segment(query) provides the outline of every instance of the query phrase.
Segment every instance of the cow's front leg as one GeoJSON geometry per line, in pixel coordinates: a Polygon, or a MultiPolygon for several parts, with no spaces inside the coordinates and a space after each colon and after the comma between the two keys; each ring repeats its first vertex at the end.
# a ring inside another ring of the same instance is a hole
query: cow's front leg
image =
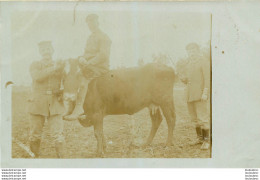
{"type": "Polygon", "coordinates": [[[95,117],[96,118],[92,121],[96,122],[94,124],[94,132],[97,142],[97,156],[101,157],[104,153],[104,145],[105,141],[104,143],[103,127],[103,117],[98,114],[96,114],[95,117]]]}
{"type": "Polygon", "coordinates": [[[143,145],[146,146],[151,144],[154,137],[162,121],[162,117],[160,111],[160,110],[161,109],[157,108],[154,113],[150,108],[150,115],[152,122],[152,126],[149,137],[148,138],[146,144],[143,145]]]}
{"type": "Polygon", "coordinates": [[[104,132],[103,135],[103,141],[102,139],[103,143],[103,152],[106,153],[106,139],[105,141],[104,132]]]}

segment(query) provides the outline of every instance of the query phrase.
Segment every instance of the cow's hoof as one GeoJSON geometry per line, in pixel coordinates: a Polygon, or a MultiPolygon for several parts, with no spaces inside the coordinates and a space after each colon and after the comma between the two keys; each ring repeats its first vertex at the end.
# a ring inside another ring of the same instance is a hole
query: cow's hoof
{"type": "Polygon", "coordinates": [[[146,148],[151,146],[151,143],[145,143],[141,145],[141,148],[146,148]]]}
{"type": "Polygon", "coordinates": [[[131,149],[136,148],[137,148],[141,147],[133,143],[131,143],[127,146],[131,149]]]}
{"type": "Polygon", "coordinates": [[[97,152],[96,157],[99,158],[104,158],[105,156],[106,155],[102,152],[101,154],[101,152],[97,152]]]}
{"type": "Polygon", "coordinates": [[[168,147],[174,146],[175,145],[171,142],[167,142],[165,146],[168,147]]]}
{"type": "Polygon", "coordinates": [[[104,153],[103,154],[107,153],[106,152],[106,148],[107,150],[106,146],[103,146],[103,149],[104,153]]]}

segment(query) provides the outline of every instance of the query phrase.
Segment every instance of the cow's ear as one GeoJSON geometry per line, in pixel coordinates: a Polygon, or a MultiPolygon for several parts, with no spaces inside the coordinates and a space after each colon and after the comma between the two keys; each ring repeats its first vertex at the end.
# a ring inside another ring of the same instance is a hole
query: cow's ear
{"type": "Polygon", "coordinates": [[[79,69],[76,73],[77,78],[78,77],[82,77],[83,76],[81,71],[79,69]]]}
{"type": "Polygon", "coordinates": [[[71,64],[70,59],[68,59],[67,61],[66,59],[64,66],[65,64],[64,71],[67,75],[68,74],[70,70],[71,64]]]}
{"type": "Polygon", "coordinates": [[[75,61],[76,64],[79,64],[79,58],[76,58],[75,61]]]}
{"type": "Polygon", "coordinates": [[[73,63],[73,59],[71,58],[68,60],[71,65],[73,63]]]}

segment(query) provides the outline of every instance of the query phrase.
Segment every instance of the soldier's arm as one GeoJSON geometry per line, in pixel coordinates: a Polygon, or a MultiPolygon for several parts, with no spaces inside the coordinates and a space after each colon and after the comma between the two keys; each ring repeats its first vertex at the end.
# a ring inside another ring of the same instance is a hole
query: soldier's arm
{"type": "Polygon", "coordinates": [[[42,81],[44,80],[55,72],[55,67],[50,67],[42,69],[41,69],[39,64],[38,62],[34,62],[30,67],[30,72],[32,79],[38,81],[42,81]]]}
{"type": "Polygon", "coordinates": [[[210,88],[210,61],[206,59],[202,61],[202,70],[204,82],[204,89],[205,89],[209,90],[210,88]]]}
{"type": "Polygon", "coordinates": [[[187,82],[188,82],[186,77],[179,76],[180,79],[182,83],[187,84],[187,82]]]}
{"type": "Polygon", "coordinates": [[[187,65],[187,60],[183,59],[182,59],[178,61],[176,67],[177,72],[179,79],[183,82],[181,83],[187,84],[188,82],[187,73],[187,69],[188,63],[187,65]]]}
{"type": "Polygon", "coordinates": [[[90,64],[94,64],[93,65],[101,63],[107,59],[105,58],[108,58],[110,54],[111,40],[109,38],[105,37],[106,38],[102,38],[100,44],[100,50],[94,58],[90,59],[88,63],[90,64]]]}
{"type": "Polygon", "coordinates": [[[187,72],[187,66],[186,68],[187,65],[180,70],[179,71],[178,75],[179,79],[183,82],[181,83],[187,84],[188,83],[187,72]]]}

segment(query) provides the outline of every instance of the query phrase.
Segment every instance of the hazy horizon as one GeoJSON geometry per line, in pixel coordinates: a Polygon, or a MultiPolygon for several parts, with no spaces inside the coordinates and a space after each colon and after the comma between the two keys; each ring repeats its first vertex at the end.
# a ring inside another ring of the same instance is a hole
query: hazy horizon
{"type": "Polygon", "coordinates": [[[12,15],[12,62],[13,80],[16,85],[29,85],[31,81],[29,70],[29,66],[33,61],[40,60],[37,44],[43,40],[51,40],[55,51],[53,57],[54,60],[61,59],[75,58],[83,54],[86,42],[90,32],[85,21],[86,16],[91,13],[96,13],[99,17],[99,22],[101,30],[109,36],[112,41],[110,60],[110,68],[113,69],[120,66],[129,67],[136,66],[139,58],[143,58],[145,62],[151,62],[153,54],[163,53],[169,55],[175,61],[186,57],[185,46],[191,42],[195,42],[203,47],[207,46],[210,39],[211,27],[210,14],[200,13],[193,13],[147,12],[133,12],[129,11],[113,12],[103,11],[89,12],[78,11],[75,15],[75,23],[74,20],[73,11],[41,11],[36,12],[17,12],[12,15]]]}

